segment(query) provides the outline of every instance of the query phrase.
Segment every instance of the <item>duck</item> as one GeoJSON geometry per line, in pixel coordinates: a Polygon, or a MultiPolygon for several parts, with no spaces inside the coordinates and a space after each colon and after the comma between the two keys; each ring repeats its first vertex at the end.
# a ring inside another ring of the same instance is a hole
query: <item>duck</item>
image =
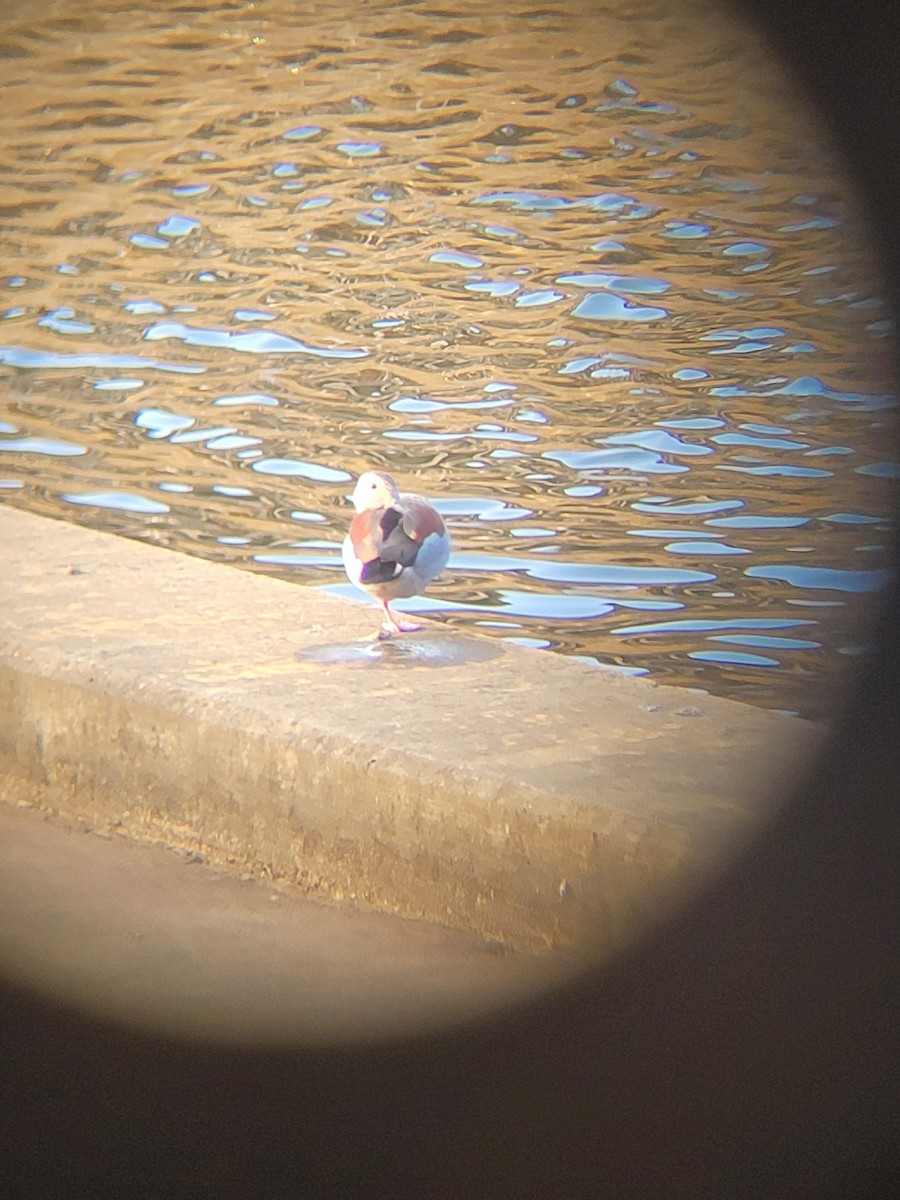
{"type": "Polygon", "coordinates": [[[438,511],[425,497],[412,493],[401,493],[393,476],[380,471],[367,471],[359,477],[351,497],[355,512],[342,545],[342,557],[347,576],[354,585],[380,603],[385,618],[376,638],[417,631],[421,625],[399,620],[390,609],[390,601],[422,594],[448,563],[451,547],[450,536],[438,511]]]}

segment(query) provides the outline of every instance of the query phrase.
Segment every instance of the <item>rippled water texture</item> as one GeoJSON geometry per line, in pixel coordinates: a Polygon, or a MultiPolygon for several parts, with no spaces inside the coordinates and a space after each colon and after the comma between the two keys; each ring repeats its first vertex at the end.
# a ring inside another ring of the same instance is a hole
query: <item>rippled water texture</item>
{"type": "Polygon", "coordinates": [[[338,558],[353,476],[374,463],[437,499],[455,538],[450,569],[420,605],[448,622],[764,705],[820,716],[830,711],[841,665],[865,647],[864,614],[883,578],[895,464],[887,369],[891,325],[850,193],[769,51],[712,5],[482,3],[245,3],[204,7],[173,3],[36,3],[7,6],[0,31],[0,173],[4,259],[0,281],[0,496],[23,507],[350,595],[338,558]]]}

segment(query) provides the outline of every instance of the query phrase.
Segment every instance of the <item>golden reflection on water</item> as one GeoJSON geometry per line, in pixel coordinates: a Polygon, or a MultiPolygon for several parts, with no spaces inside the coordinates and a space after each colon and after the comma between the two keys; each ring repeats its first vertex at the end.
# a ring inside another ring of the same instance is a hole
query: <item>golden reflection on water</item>
{"type": "Polygon", "coordinates": [[[348,591],[338,558],[352,476],[374,464],[440,499],[458,552],[433,594],[433,610],[445,620],[771,707],[827,715],[834,681],[865,638],[860,622],[883,573],[894,464],[888,374],[890,324],[850,191],[769,50],[714,4],[453,3],[255,4],[99,3],[88,8],[60,0],[7,8],[0,27],[0,216],[6,253],[0,285],[0,496],[10,503],[250,568],[348,591]]]}

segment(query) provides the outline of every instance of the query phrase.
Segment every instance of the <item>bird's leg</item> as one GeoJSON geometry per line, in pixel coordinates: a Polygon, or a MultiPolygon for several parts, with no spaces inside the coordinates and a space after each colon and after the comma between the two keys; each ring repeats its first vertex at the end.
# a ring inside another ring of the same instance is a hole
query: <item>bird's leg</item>
{"type": "Polygon", "coordinates": [[[414,632],[422,628],[419,624],[412,622],[402,622],[397,619],[391,611],[387,600],[382,600],[381,605],[385,616],[385,620],[382,625],[382,631],[388,634],[414,632]]]}

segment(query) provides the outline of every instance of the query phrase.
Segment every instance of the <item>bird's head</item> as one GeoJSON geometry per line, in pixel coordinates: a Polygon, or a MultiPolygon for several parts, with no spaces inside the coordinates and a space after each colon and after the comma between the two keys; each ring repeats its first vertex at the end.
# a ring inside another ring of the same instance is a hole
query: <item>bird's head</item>
{"type": "Polygon", "coordinates": [[[399,500],[399,492],[395,480],[388,474],[381,472],[365,472],[359,478],[352,494],[351,499],[356,511],[360,512],[388,507],[399,500]]]}

